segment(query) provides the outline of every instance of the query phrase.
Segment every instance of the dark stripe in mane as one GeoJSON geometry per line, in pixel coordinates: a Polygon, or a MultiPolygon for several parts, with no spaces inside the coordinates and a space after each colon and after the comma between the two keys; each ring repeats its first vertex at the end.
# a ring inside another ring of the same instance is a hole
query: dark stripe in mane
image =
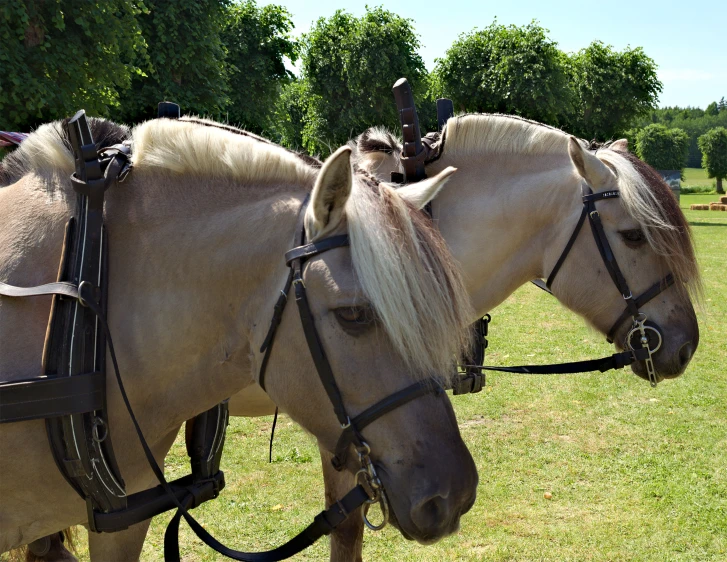
{"type": "MultiPolygon", "coordinates": [[[[88,121],[97,151],[130,139],[130,130],[127,126],[115,123],[101,118],[89,117],[88,121]]],[[[24,175],[32,171],[32,164],[23,159],[23,152],[17,149],[0,161],[0,186],[5,186],[17,181],[24,175]]],[[[58,132],[60,139],[68,152],[72,155],[72,147],[65,128],[69,118],[64,119],[58,132]]]]}

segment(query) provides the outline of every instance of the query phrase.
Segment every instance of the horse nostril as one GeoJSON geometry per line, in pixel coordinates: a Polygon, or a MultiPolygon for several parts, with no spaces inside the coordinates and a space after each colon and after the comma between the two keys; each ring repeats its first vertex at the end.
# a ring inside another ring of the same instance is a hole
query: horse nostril
{"type": "Polygon", "coordinates": [[[446,499],[437,495],[417,505],[411,512],[411,518],[414,523],[420,530],[426,534],[434,534],[436,529],[441,521],[445,520],[446,508],[446,499]]]}
{"type": "Polygon", "coordinates": [[[680,366],[684,369],[692,357],[694,350],[691,342],[687,342],[680,348],[679,352],[679,356],[680,366]]]}

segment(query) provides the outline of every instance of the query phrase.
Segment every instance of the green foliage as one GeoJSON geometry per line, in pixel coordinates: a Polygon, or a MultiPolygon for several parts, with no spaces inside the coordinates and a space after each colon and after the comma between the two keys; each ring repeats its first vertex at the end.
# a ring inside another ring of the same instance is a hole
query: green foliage
{"type": "Polygon", "coordinates": [[[228,69],[224,63],[225,50],[220,36],[228,0],[186,0],[182,3],[171,0],[144,0],[149,11],[139,15],[138,20],[148,46],[149,64],[144,67],[145,75],[140,74],[134,77],[131,86],[121,97],[121,109],[112,116],[118,120],[136,122],[155,117],[157,105],[160,101],[169,100],[179,103],[185,112],[207,115],[220,119],[228,102],[228,69]]]}
{"type": "Polygon", "coordinates": [[[0,129],[27,131],[41,123],[70,116],[82,107],[91,115],[108,115],[111,109],[119,106],[119,93],[129,86],[132,77],[140,72],[139,67],[145,65],[146,45],[136,18],[146,9],[142,0],[75,1],[71,0],[8,0],[0,3],[0,129]]]}
{"type": "Polygon", "coordinates": [[[321,18],[303,38],[303,85],[297,86],[306,94],[304,126],[300,134],[304,148],[312,153],[328,154],[331,150],[372,125],[398,126],[398,119],[391,89],[394,82],[403,75],[409,79],[416,96],[422,97],[426,88],[424,63],[416,51],[420,44],[410,21],[380,7],[367,8],[365,14],[359,18],[340,10],[328,19],[321,18]]]}
{"type": "Polygon", "coordinates": [[[275,114],[272,129],[273,137],[281,144],[295,150],[301,150],[303,146],[303,130],[310,115],[314,113],[308,111],[310,95],[306,81],[297,79],[290,82],[284,86],[275,107],[275,114]]]}
{"type": "Polygon", "coordinates": [[[633,126],[641,128],[651,123],[661,123],[669,127],[675,127],[685,130],[689,136],[689,153],[687,163],[688,167],[700,167],[702,155],[697,143],[697,138],[711,129],[721,126],[727,128],[727,109],[723,98],[717,105],[718,113],[714,116],[699,108],[685,107],[667,107],[653,110],[641,118],[634,120],[633,126]]]}
{"type": "Polygon", "coordinates": [[[688,150],[688,135],[681,129],[668,129],[662,124],[652,124],[639,131],[636,137],[636,152],[639,157],[657,170],[681,170],[684,166],[688,150]]]}
{"type": "Polygon", "coordinates": [[[555,125],[563,124],[572,110],[572,92],[568,82],[565,56],[547,36],[547,31],[534,22],[522,27],[500,25],[495,21],[485,29],[462,34],[448,50],[444,58],[438,59],[434,73],[436,93],[450,97],[454,102],[456,111],[505,113],[517,115],[555,125]]]}
{"type": "Polygon", "coordinates": [[[723,127],[719,127],[711,130],[698,138],[698,144],[703,154],[702,165],[707,171],[708,177],[717,179],[717,193],[724,193],[724,189],[722,189],[722,181],[727,175],[727,130],[723,127]]]}
{"type": "Polygon", "coordinates": [[[645,54],[642,48],[627,48],[621,53],[597,40],[588,47],[569,57],[571,76],[578,100],[577,109],[571,119],[568,127],[571,132],[585,138],[603,140],[619,137],[629,126],[635,118],[653,108],[662,89],[662,85],[657,76],[655,62],[645,54]]]}
{"type": "Polygon", "coordinates": [[[713,102],[709,104],[705,110],[705,114],[713,116],[718,115],[719,111],[718,105],[717,102],[713,102]]]}
{"type": "Polygon", "coordinates": [[[259,134],[270,133],[274,126],[275,106],[284,86],[293,79],[293,75],[285,68],[285,56],[293,62],[297,60],[297,43],[288,35],[293,27],[290,13],[281,6],[269,5],[259,8],[253,0],[248,0],[240,4],[233,4],[226,9],[224,29],[222,33],[222,40],[227,49],[227,64],[229,69],[230,103],[226,117],[228,121],[259,134]]]}

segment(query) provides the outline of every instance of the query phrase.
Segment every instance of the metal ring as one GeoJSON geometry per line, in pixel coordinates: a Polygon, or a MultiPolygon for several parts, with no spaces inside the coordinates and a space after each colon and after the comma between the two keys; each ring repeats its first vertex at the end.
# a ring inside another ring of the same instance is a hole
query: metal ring
{"type": "Polygon", "coordinates": [[[108,435],[108,428],[102,418],[99,417],[95,417],[93,423],[91,430],[93,440],[98,443],[102,443],[106,439],[108,435]],[[99,425],[103,428],[104,432],[102,437],[99,437],[98,432],[99,425]]]}
{"type": "Polygon", "coordinates": [[[385,493],[382,492],[377,502],[366,502],[362,511],[362,518],[365,525],[372,531],[378,531],[384,528],[388,522],[389,516],[388,500],[387,499],[385,493]],[[375,503],[379,503],[381,507],[383,517],[382,522],[377,525],[371,523],[367,517],[367,513],[370,505],[375,503]]]}
{"type": "Polygon", "coordinates": [[[78,300],[81,305],[85,307],[89,307],[88,306],[87,300],[86,302],[81,295],[84,286],[89,285],[93,290],[93,286],[90,282],[86,281],[82,281],[78,286],[78,300]]]}

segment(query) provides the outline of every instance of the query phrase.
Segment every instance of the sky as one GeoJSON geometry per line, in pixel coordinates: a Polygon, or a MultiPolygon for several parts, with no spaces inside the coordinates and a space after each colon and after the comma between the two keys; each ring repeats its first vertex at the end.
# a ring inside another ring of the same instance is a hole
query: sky
{"type": "Polygon", "coordinates": [[[575,52],[597,39],[620,51],[628,46],[641,47],[656,62],[663,89],[658,102],[659,106],[688,106],[705,108],[708,104],[727,96],[727,2],[714,0],[695,2],[660,0],[639,1],[605,0],[587,2],[526,0],[492,2],[471,0],[407,0],[389,0],[384,2],[349,0],[345,2],[314,2],[299,0],[276,0],[269,2],[258,0],[260,6],[269,3],[285,6],[292,14],[296,35],[306,32],[319,17],[329,17],[339,8],[359,16],[364,13],[366,4],[373,6],[379,5],[403,17],[412,19],[422,45],[419,52],[429,70],[433,69],[436,58],[441,57],[461,33],[488,26],[496,17],[499,24],[523,26],[534,19],[550,31],[549,36],[565,52],[575,52]]]}

